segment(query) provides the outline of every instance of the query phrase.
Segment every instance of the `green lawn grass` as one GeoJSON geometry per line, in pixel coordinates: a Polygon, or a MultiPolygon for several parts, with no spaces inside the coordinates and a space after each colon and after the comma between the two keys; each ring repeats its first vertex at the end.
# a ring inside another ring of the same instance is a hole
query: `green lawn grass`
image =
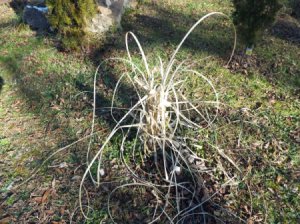
{"type": "MultiPolygon", "coordinates": [[[[254,58],[250,67],[242,67],[234,73],[225,67],[233,44],[233,35],[231,21],[220,17],[209,19],[200,25],[185,44],[179,54],[178,59],[188,59],[194,67],[212,80],[224,105],[221,115],[212,129],[199,131],[199,145],[203,145],[204,149],[201,153],[214,165],[214,154],[207,154],[205,142],[209,141],[217,144],[238,163],[243,172],[238,178],[239,183],[230,189],[230,193],[224,197],[224,207],[250,223],[300,223],[299,142],[300,104],[299,100],[300,78],[300,44],[280,38],[268,31],[261,42],[254,48],[254,58]]],[[[124,35],[125,31],[133,31],[139,38],[152,65],[156,64],[158,55],[167,60],[187,30],[202,16],[211,11],[220,11],[229,14],[233,10],[230,1],[212,0],[199,1],[193,0],[180,1],[176,0],[170,1],[166,0],[156,1],[144,0],[137,9],[126,12],[122,24],[122,28],[112,40],[114,44],[108,43],[92,56],[76,55],[60,52],[56,48],[55,36],[38,36],[26,26],[19,24],[19,17],[12,13],[0,19],[0,74],[7,83],[12,83],[9,88],[17,90],[17,99],[23,99],[25,113],[32,113],[41,119],[41,126],[50,124],[52,129],[63,128],[65,134],[59,139],[67,142],[77,137],[76,133],[83,133],[90,127],[87,119],[91,114],[91,93],[94,73],[98,64],[103,60],[110,57],[126,57],[124,35]],[[79,125],[77,119],[85,118],[79,125]]],[[[108,66],[116,66],[102,71],[102,77],[99,82],[98,90],[99,106],[108,106],[119,73],[124,67],[109,62],[108,66]]],[[[99,207],[94,211],[92,223],[107,218],[106,209],[99,207]]],[[[0,155],[15,143],[0,135],[0,155]]],[[[105,114],[101,114],[98,119],[99,123],[97,127],[108,129],[112,125],[105,114]]],[[[129,104],[127,93],[118,94],[120,104],[129,104]]],[[[131,45],[135,60],[139,63],[139,57],[135,47],[131,45]]],[[[221,183],[225,178],[216,174],[214,182],[221,183]]],[[[244,49],[239,44],[237,53],[244,49]]],[[[0,116],[6,115],[0,107],[0,116]]],[[[199,86],[199,93],[206,92],[199,86]]],[[[117,151],[117,146],[111,149],[117,151]]]]}

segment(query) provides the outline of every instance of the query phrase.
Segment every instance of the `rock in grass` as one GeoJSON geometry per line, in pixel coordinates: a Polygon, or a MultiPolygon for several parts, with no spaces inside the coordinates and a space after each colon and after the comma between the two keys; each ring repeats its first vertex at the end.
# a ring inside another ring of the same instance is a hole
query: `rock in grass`
{"type": "Polygon", "coordinates": [[[31,27],[32,29],[40,31],[45,31],[49,30],[50,26],[46,17],[46,13],[48,12],[48,8],[46,7],[42,7],[27,5],[24,10],[23,13],[23,21],[31,27]]]}
{"type": "Polygon", "coordinates": [[[98,6],[97,9],[98,13],[91,21],[88,25],[87,30],[89,32],[102,34],[109,30],[112,26],[120,26],[121,18],[124,12],[127,7],[134,7],[133,1],[134,3],[135,1],[133,0],[101,0],[97,1],[98,6]]]}

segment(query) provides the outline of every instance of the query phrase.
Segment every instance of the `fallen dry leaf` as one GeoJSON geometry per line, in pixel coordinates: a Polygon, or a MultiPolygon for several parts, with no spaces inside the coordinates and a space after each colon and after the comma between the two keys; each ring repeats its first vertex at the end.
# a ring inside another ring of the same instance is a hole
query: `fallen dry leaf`
{"type": "Polygon", "coordinates": [[[283,177],[279,175],[278,177],[277,175],[276,181],[277,183],[281,183],[281,182],[283,179],[283,177]]]}
{"type": "Polygon", "coordinates": [[[55,221],[52,221],[51,224],[63,224],[65,222],[59,221],[60,222],[55,221]]]}
{"type": "Polygon", "coordinates": [[[34,197],[32,200],[37,203],[40,204],[42,203],[42,198],[44,197],[34,197]]]}
{"type": "Polygon", "coordinates": [[[0,220],[0,224],[6,224],[10,223],[11,219],[10,217],[5,217],[7,218],[4,218],[0,220]]]}
{"type": "Polygon", "coordinates": [[[58,107],[60,106],[55,105],[51,107],[51,109],[59,111],[62,110],[58,107]]]}
{"type": "Polygon", "coordinates": [[[45,203],[46,202],[51,191],[50,189],[49,189],[45,191],[42,197],[42,203],[45,203]]]}
{"type": "Polygon", "coordinates": [[[51,183],[52,188],[54,191],[56,184],[56,179],[54,177],[51,183]]]}
{"type": "Polygon", "coordinates": [[[65,213],[65,208],[63,206],[60,210],[60,214],[63,216],[65,213]]]}
{"type": "Polygon", "coordinates": [[[247,220],[247,224],[254,224],[254,220],[253,222],[252,218],[250,218],[247,220]]]}
{"type": "Polygon", "coordinates": [[[43,75],[44,74],[43,70],[40,69],[36,71],[35,74],[39,76],[43,75]]]}
{"type": "Polygon", "coordinates": [[[44,212],[48,215],[53,215],[54,213],[54,211],[52,210],[47,210],[44,212]]]}

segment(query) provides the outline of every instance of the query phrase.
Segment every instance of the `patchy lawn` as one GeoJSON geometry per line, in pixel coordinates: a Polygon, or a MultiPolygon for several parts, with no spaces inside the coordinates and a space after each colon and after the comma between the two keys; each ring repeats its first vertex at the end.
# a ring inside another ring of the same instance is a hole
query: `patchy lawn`
{"type": "MultiPolygon", "coordinates": [[[[122,25],[123,29],[101,49],[93,49],[90,55],[74,55],[57,51],[55,36],[38,36],[26,26],[20,23],[20,19],[13,10],[5,5],[0,5],[0,75],[5,81],[0,98],[0,222],[9,223],[69,223],[72,218],[75,223],[82,223],[83,218],[78,209],[78,188],[84,168],[86,145],[84,141],[60,153],[52,159],[26,184],[17,189],[13,189],[30,175],[52,152],[89,134],[92,109],[93,76],[97,66],[104,59],[111,57],[126,57],[124,35],[125,31],[133,31],[139,39],[153,66],[157,61],[157,57],[167,60],[189,28],[203,15],[212,11],[220,11],[230,14],[232,7],[229,0],[224,1],[206,0],[201,2],[194,0],[154,1],[146,0],[135,10],[127,11],[122,25]]],[[[206,153],[212,151],[206,143],[211,142],[217,145],[240,166],[241,173],[236,172],[225,160],[224,164],[229,176],[236,176],[236,182],[224,190],[220,186],[228,178],[214,172],[214,177],[207,180],[208,189],[218,193],[211,199],[213,215],[222,218],[225,223],[237,223],[245,221],[249,223],[300,223],[300,217],[300,181],[299,159],[300,137],[300,62],[299,21],[282,11],[272,29],[266,32],[264,38],[254,50],[254,55],[250,58],[243,58],[239,47],[232,62],[226,66],[233,44],[232,26],[229,20],[221,17],[210,18],[197,28],[183,46],[177,60],[187,59],[191,65],[212,80],[224,105],[220,110],[220,115],[212,128],[200,130],[197,137],[202,148],[198,152],[208,160],[207,166],[216,166],[217,153],[206,153]]],[[[108,107],[119,72],[124,69],[121,65],[110,62],[102,71],[97,88],[97,107],[108,107]]],[[[105,200],[111,186],[99,191],[91,186],[87,187],[95,200],[91,200],[94,209],[91,213],[92,219],[87,223],[109,222],[105,200]]],[[[110,174],[105,177],[105,181],[116,181],[121,175],[128,176],[113,158],[118,157],[118,137],[111,145],[111,152],[108,156],[107,165],[112,167],[110,174]]],[[[101,132],[93,145],[95,150],[113,125],[109,112],[98,109],[96,130],[101,132]]],[[[128,90],[124,89],[117,97],[121,105],[128,105],[131,101],[128,90]]],[[[129,219],[139,220],[152,209],[147,207],[129,215],[129,219]]],[[[191,93],[196,97],[205,94],[205,90],[195,84],[191,93]]],[[[135,61],[140,61],[137,49],[131,45],[135,61]]],[[[130,207],[121,199],[118,205],[127,211],[130,207]]],[[[138,193],[131,193],[136,197],[138,193]]]]}

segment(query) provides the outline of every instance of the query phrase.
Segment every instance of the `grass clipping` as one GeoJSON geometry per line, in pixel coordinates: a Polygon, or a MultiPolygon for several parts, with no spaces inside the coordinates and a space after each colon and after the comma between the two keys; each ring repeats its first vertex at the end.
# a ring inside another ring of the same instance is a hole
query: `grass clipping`
{"type": "MultiPolygon", "coordinates": [[[[212,82],[202,74],[189,68],[185,61],[181,62],[176,61],[176,56],[181,47],[190,34],[202,21],[211,16],[216,15],[227,16],[216,11],[203,16],[186,34],[171,57],[170,61],[166,64],[159,58],[159,65],[151,69],[145,54],[136,36],[130,32],[126,34],[126,44],[128,59],[120,58],[108,59],[119,61],[125,64],[130,71],[121,75],[114,90],[110,114],[114,115],[116,94],[123,80],[131,84],[136,93],[138,100],[131,108],[124,109],[124,115],[120,120],[115,119],[116,124],[96,154],[91,158],[91,147],[93,138],[90,139],[87,155],[87,167],[80,186],[80,207],[83,214],[88,219],[90,209],[86,210],[86,206],[82,204],[82,198],[86,197],[84,185],[88,178],[92,180],[97,187],[101,185],[101,174],[103,174],[103,155],[109,143],[117,133],[121,133],[123,137],[119,148],[121,161],[128,170],[132,177],[132,183],[126,183],[114,189],[108,199],[108,212],[111,220],[115,223],[110,207],[111,196],[120,188],[144,187],[151,189],[152,194],[156,196],[157,202],[153,214],[149,215],[148,223],[158,222],[163,216],[171,223],[185,223],[189,216],[201,215],[199,219],[206,220],[205,216],[209,214],[204,211],[202,205],[213,196],[205,195],[197,199],[200,190],[204,184],[201,178],[200,172],[205,172],[194,165],[196,161],[205,161],[191,149],[197,146],[198,141],[184,136],[184,132],[191,132],[210,127],[216,119],[220,104],[218,94],[212,82]],[[209,87],[214,99],[209,100],[193,99],[185,94],[187,81],[194,77],[200,79],[209,87]],[[125,155],[132,155],[133,161],[137,161],[136,154],[142,155],[140,163],[144,164],[144,159],[151,158],[156,168],[150,172],[145,169],[143,177],[128,161],[125,155]],[[139,49],[143,63],[142,67],[134,62],[128,46],[129,35],[134,39],[139,49]],[[98,168],[96,177],[92,176],[91,167],[96,164],[98,168]],[[133,146],[126,147],[126,142],[130,136],[133,146]],[[186,176],[190,178],[188,182],[180,180],[180,176],[186,176]],[[154,181],[153,173],[160,177],[160,181],[154,181]],[[183,202],[187,197],[189,202],[183,202]],[[131,137],[133,132],[135,137],[131,137]]],[[[98,74],[97,70],[94,80],[94,112],[91,136],[95,135],[94,129],[96,109],[96,83],[98,74]]],[[[237,165],[217,147],[214,148],[226,159],[238,169],[237,165]]],[[[234,52],[236,43],[236,33],[234,28],[235,36],[234,47],[229,62],[234,52]]]]}

